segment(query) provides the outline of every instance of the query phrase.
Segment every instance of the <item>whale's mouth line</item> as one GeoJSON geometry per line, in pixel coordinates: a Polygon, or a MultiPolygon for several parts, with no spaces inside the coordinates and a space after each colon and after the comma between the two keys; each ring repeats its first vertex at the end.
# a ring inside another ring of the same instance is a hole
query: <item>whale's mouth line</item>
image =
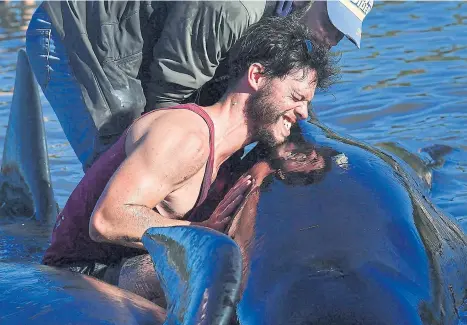
{"type": "Polygon", "coordinates": [[[308,278],[318,278],[322,279],[323,277],[326,278],[342,278],[348,275],[347,273],[340,269],[331,267],[329,268],[323,268],[316,270],[312,271],[314,272],[308,274],[308,278]]]}

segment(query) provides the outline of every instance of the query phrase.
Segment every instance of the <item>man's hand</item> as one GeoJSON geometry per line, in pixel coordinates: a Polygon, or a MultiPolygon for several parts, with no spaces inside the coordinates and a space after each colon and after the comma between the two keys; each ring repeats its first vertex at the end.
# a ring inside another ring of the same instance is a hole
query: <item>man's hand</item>
{"type": "Polygon", "coordinates": [[[217,230],[223,232],[225,228],[230,221],[233,214],[238,208],[242,203],[245,197],[245,193],[251,188],[253,182],[250,175],[246,175],[239,178],[239,179],[233,188],[227,193],[222,201],[221,201],[208,220],[199,223],[199,225],[217,230]]]}

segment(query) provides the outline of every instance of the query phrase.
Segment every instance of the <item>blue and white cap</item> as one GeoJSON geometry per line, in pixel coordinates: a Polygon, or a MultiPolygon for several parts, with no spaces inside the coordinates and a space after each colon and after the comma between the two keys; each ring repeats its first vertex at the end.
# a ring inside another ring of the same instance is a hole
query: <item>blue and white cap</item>
{"type": "Polygon", "coordinates": [[[360,48],[361,35],[362,31],[362,23],[364,19],[373,7],[373,0],[327,0],[327,9],[329,18],[332,24],[360,48]]]}

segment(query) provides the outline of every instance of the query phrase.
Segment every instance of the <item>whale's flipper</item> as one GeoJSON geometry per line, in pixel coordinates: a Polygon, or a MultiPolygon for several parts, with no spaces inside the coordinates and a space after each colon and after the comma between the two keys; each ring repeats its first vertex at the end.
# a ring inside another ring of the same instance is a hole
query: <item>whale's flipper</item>
{"type": "Polygon", "coordinates": [[[21,49],[18,54],[15,85],[10,112],[8,126],[6,134],[0,176],[0,216],[34,216],[38,221],[53,223],[58,212],[58,207],[55,200],[50,175],[46,140],[39,91],[25,51],[21,49]]]}
{"type": "Polygon", "coordinates": [[[167,318],[165,324],[213,324],[224,325],[229,323],[236,301],[241,279],[241,270],[242,262],[240,250],[233,240],[221,233],[202,227],[181,227],[164,227],[148,229],[143,237],[142,241],[151,256],[167,302],[167,318]]]}

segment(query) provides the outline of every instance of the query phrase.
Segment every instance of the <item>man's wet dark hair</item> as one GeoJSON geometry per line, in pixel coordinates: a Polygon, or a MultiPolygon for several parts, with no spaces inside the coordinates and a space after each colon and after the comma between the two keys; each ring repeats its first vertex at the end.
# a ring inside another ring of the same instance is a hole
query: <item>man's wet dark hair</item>
{"type": "Polygon", "coordinates": [[[319,44],[315,39],[312,32],[298,20],[296,14],[284,17],[270,17],[262,19],[248,28],[241,38],[235,43],[230,52],[229,63],[229,79],[233,82],[238,81],[253,63],[260,63],[265,67],[264,75],[271,78],[282,78],[298,70],[302,70],[306,73],[313,69],[317,74],[317,89],[326,90],[335,80],[338,75],[338,70],[336,66],[337,59],[326,47],[319,44]],[[307,46],[306,40],[310,41],[312,45],[311,52],[307,46]]]}

